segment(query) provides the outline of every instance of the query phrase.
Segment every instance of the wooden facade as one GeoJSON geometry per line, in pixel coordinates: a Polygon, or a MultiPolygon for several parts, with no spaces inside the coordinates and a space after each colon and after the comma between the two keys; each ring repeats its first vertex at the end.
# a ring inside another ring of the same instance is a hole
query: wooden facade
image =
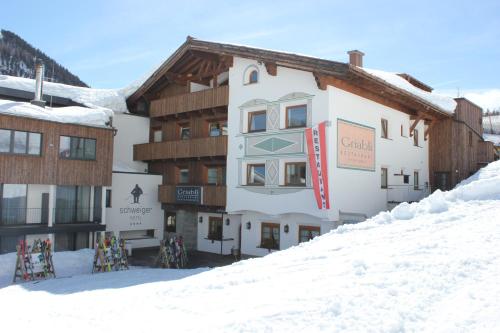
{"type": "Polygon", "coordinates": [[[191,93],[186,93],[154,100],[151,101],[150,110],[150,117],[153,118],[177,114],[193,111],[211,109],[228,105],[229,95],[229,86],[223,86],[215,88],[191,93]]]}
{"type": "Polygon", "coordinates": [[[113,130],[109,128],[101,128],[81,125],[61,123],[10,115],[0,115],[0,128],[5,129],[42,133],[41,156],[0,153],[0,183],[17,184],[41,184],[64,185],[111,186],[113,149],[113,130]],[[96,160],[72,160],[59,157],[59,148],[60,136],[70,136],[96,139],[96,160]]]}
{"type": "Polygon", "coordinates": [[[482,109],[464,98],[457,98],[457,107],[453,118],[445,119],[439,121],[432,125],[429,130],[429,167],[431,187],[434,190],[438,188],[446,190],[451,189],[462,180],[474,173],[481,167],[494,160],[494,155],[493,146],[484,141],[482,137],[483,132],[482,123],[482,109]]]}

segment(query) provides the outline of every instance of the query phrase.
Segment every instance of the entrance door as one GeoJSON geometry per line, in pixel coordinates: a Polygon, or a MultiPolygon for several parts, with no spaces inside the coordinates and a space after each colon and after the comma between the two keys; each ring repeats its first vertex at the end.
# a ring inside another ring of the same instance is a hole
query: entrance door
{"type": "Polygon", "coordinates": [[[49,193],[42,193],[41,212],[41,224],[48,224],[49,212],[49,193]]]}
{"type": "Polygon", "coordinates": [[[450,173],[448,172],[435,172],[434,175],[434,190],[439,189],[443,191],[446,191],[450,189],[450,173]]]}

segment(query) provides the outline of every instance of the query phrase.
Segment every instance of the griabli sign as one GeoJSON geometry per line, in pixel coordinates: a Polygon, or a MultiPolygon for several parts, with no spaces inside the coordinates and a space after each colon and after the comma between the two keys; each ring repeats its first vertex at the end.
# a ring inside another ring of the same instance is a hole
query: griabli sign
{"type": "Polygon", "coordinates": [[[375,129],[367,126],[339,119],[337,122],[338,137],[337,144],[338,149],[337,158],[337,166],[340,168],[346,168],[373,171],[375,170],[375,129]]]}

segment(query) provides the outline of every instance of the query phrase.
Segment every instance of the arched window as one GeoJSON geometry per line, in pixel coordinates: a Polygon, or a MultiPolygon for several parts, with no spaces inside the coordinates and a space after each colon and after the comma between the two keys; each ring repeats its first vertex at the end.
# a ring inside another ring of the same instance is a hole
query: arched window
{"type": "Polygon", "coordinates": [[[248,83],[250,84],[259,82],[258,81],[258,74],[257,70],[252,70],[249,75],[249,78],[248,83]]]}

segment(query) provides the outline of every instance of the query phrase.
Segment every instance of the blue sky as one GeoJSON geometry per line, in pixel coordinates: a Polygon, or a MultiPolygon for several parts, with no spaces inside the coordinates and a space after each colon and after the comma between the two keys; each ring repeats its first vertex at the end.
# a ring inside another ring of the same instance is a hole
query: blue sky
{"type": "Polygon", "coordinates": [[[500,1],[290,1],[131,1],[46,1],[42,7],[39,1],[3,1],[0,7],[8,15],[0,14],[0,28],[11,30],[61,63],[87,83],[96,88],[111,88],[122,87],[143,76],[169,56],[189,35],[203,39],[236,43],[306,54],[339,61],[347,61],[346,50],[359,49],[365,53],[364,67],[410,73],[439,90],[482,90],[500,88],[500,1]]]}

